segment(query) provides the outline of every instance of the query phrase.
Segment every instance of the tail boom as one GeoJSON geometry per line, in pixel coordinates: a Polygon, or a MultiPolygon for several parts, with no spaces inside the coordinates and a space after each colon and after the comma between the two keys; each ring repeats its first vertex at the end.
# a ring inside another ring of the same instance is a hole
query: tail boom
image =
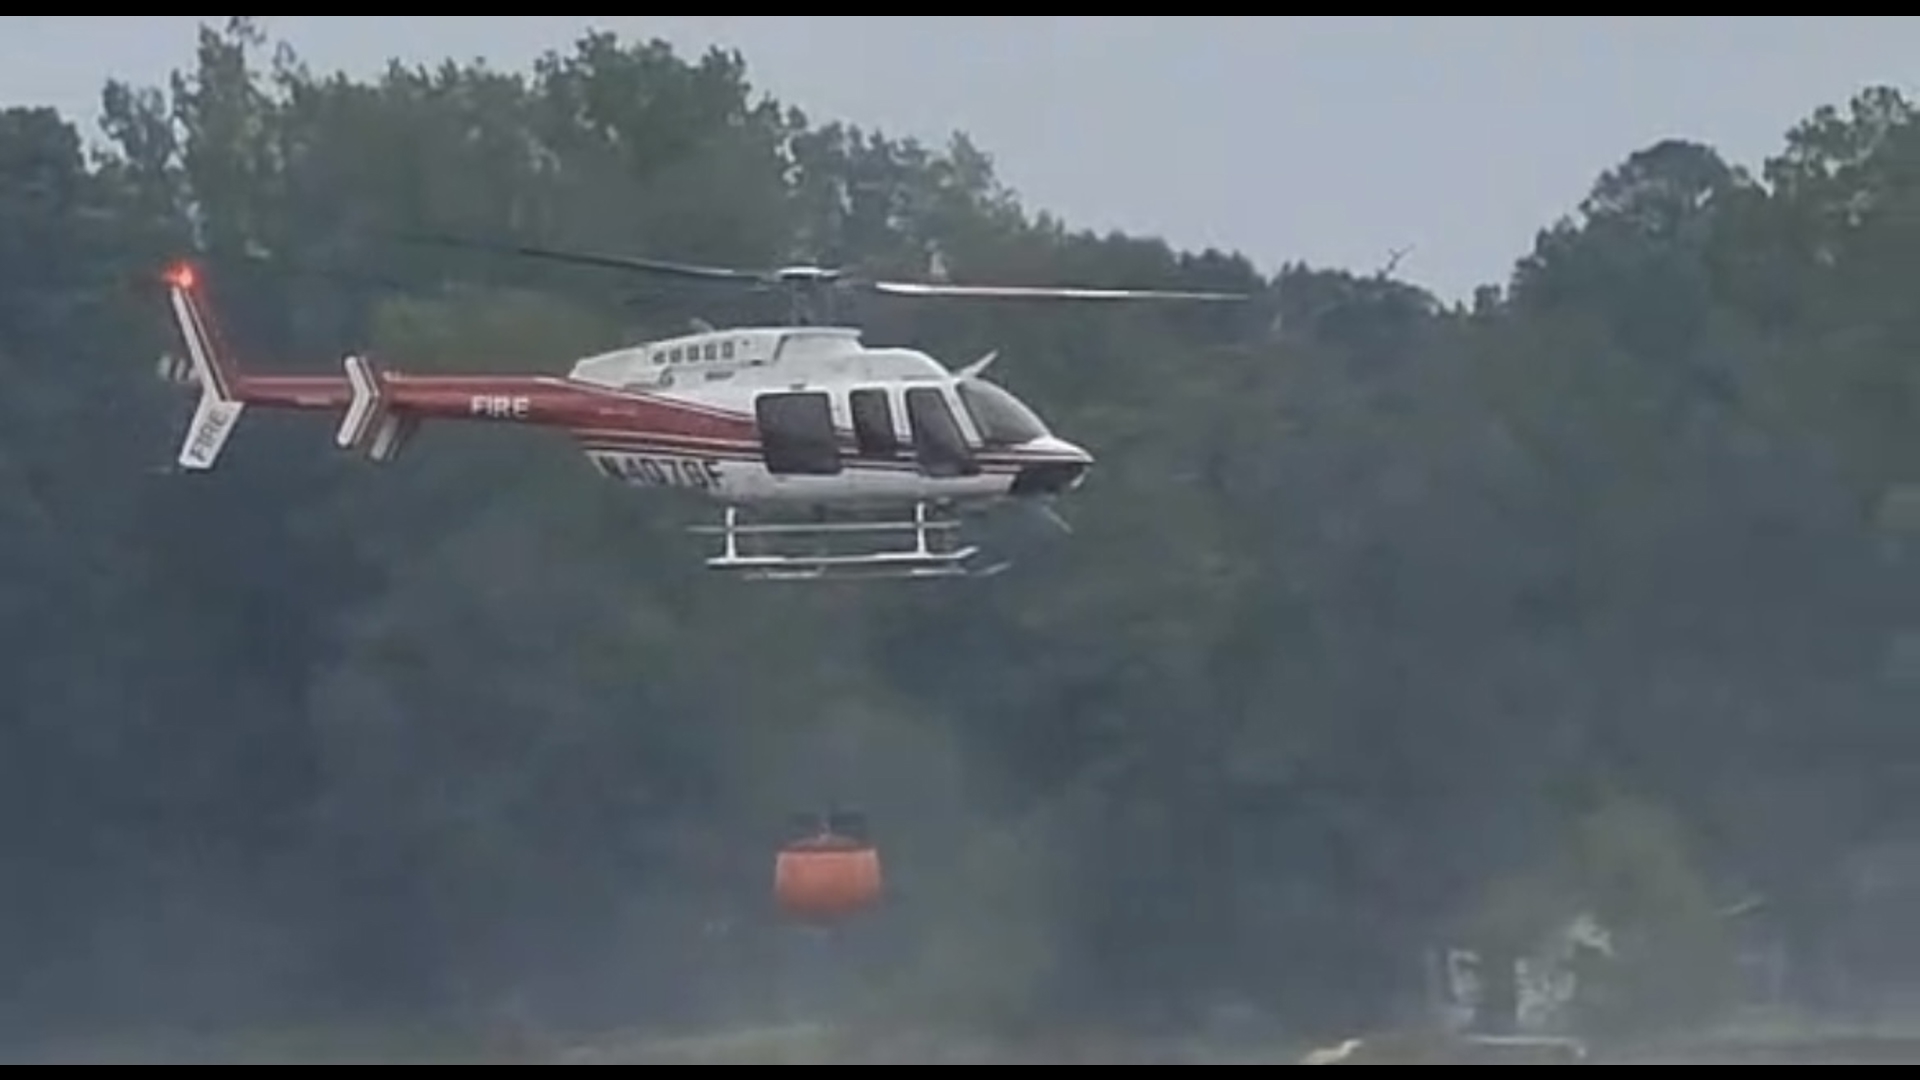
{"type": "Polygon", "coordinates": [[[250,406],[281,410],[341,412],[334,442],[342,449],[362,451],[375,462],[391,461],[423,420],[465,420],[582,431],[692,427],[691,438],[732,440],[747,437],[733,420],[686,414],[681,408],[547,375],[473,375],[388,373],[364,356],[347,355],[337,376],[245,373],[231,361],[202,300],[194,267],[181,263],[165,273],[171,311],[187,353],[185,360],[162,358],[161,377],[199,386],[199,400],[177,457],[181,469],[204,472],[215,467],[243,412],[250,406]]]}

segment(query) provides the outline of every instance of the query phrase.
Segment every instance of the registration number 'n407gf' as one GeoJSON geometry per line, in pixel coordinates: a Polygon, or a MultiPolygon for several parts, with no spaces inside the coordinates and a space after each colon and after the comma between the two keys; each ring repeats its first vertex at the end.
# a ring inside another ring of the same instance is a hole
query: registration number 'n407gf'
{"type": "Polygon", "coordinates": [[[633,483],[651,486],[689,488],[708,490],[720,485],[720,464],[717,460],[653,456],[630,454],[604,454],[596,456],[596,463],[607,476],[633,483]]]}

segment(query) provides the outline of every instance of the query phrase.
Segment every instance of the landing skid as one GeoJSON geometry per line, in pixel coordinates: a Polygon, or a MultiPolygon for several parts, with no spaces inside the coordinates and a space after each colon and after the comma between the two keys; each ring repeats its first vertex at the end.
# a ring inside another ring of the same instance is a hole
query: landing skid
{"type": "Polygon", "coordinates": [[[978,546],[956,542],[961,521],[936,514],[926,503],[915,503],[911,516],[904,520],[846,520],[811,522],[743,522],[737,507],[726,507],[720,525],[693,526],[692,533],[721,536],[722,552],[706,559],[707,567],[751,580],[808,580],[919,579],[993,576],[1009,568],[1006,561],[983,566],[973,562],[980,553],[978,546]],[[875,547],[876,539],[903,532],[909,539],[906,545],[875,547]]]}

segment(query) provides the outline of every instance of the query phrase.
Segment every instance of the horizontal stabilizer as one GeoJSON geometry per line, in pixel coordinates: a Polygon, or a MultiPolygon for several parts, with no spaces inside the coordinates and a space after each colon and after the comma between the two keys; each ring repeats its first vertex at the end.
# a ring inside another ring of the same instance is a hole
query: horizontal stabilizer
{"type": "Polygon", "coordinates": [[[394,459],[418,427],[419,419],[417,415],[388,410],[375,428],[367,454],[368,458],[375,463],[387,463],[394,459]]]}
{"type": "Polygon", "coordinates": [[[381,375],[365,357],[350,355],[344,358],[343,364],[351,395],[350,401],[336,435],[336,443],[342,450],[363,446],[385,415],[385,387],[381,375]]]}

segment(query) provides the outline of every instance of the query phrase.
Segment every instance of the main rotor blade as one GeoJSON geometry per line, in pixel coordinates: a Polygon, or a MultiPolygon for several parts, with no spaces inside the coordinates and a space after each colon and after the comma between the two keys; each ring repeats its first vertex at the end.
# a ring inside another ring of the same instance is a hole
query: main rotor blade
{"type": "Polygon", "coordinates": [[[901,296],[1002,299],[1133,300],[1238,301],[1250,299],[1246,294],[1140,289],[1115,289],[1072,287],[954,285],[893,281],[871,281],[865,283],[868,288],[879,293],[901,296]]]}
{"type": "Polygon", "coordinates": [[[447,236],[420,236],[413,239],[443,246],[578,265],[675,276],[699,280],[738,283],[765,283],[766,275],[756,272],[616,254],[567,250],[517,243],[493,243],[447,236]]]}

